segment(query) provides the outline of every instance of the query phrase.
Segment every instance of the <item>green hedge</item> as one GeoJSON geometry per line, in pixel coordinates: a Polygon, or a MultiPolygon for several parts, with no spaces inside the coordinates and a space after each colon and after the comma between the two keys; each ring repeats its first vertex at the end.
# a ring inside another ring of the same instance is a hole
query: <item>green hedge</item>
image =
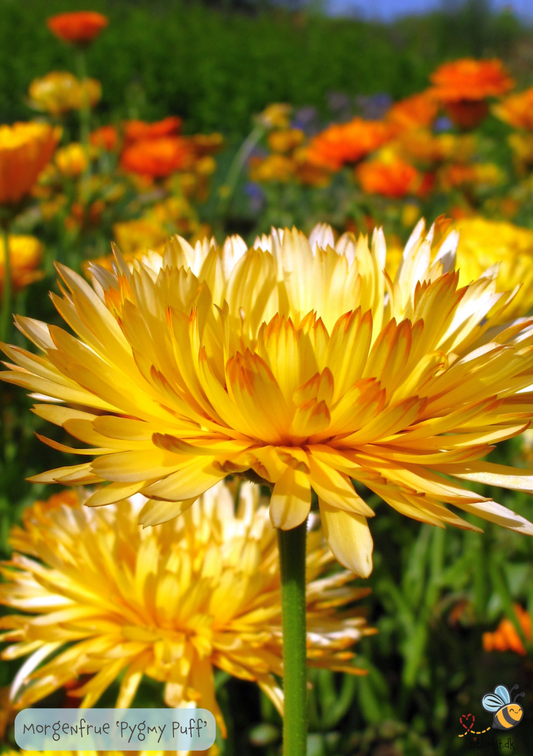
{"type": "Polygon", "coordinates": [[[46,17],[60,11],[85,8],[105,12],[111,24],[88,52],[88,72],[102,81],[104,93],[99,115],[103,121],[130,115],[153,119],[177,113],[186,119],[188,129],[203,131],[218,129],[230,134],[241,134],[249,130],[251,114],[273,101],[287,101],[297,105],[312,105],[327,115],[327,93],[335,90],[351,95],[387,92],[396,99],[426,87],[430,71],[444,58],[474,52],[473,47],[484,48],[488,39],[490,53],[510,45],[519,33],[515,20],[491,20],[476,24],[477,36],[468,30],[468,16],[438,14],[390,26],[353,20],[327,18],[311,13],[290,14],[280,9],[256,15],[225,13],[204,6],[173,1],[79,0],[0,0],[0,120],[7,122],[30,117],[31,111],[23,102],[31,79],[52,70],[74,70],[71,50],[54,38],[45,25],[46,17]]]}

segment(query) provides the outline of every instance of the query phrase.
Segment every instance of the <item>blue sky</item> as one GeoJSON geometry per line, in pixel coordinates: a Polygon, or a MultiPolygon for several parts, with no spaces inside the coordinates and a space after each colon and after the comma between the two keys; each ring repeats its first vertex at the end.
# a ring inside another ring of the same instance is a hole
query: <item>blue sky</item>
{"type": "MultiPolygon", "coordinates": [[[[440,0],[369,0],[327,0],[329,12],[335,15],[351,14],[355,11],[360,16],[389,20],[399,16],[411,13],[421,13],[446,5],[440,0]]],[[[518,15],[533,22],[533,0],[492,0],[493,7],[498,8],[510,7],[518,15]]]]}

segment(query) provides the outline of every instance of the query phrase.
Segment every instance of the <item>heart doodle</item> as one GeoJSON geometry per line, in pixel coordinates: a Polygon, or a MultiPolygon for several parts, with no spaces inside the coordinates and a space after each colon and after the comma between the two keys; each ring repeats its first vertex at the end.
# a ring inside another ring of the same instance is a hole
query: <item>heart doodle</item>
{"type": "Polygon", "coordinates": [[[465,735],[471,730],[475,722],[475,716],[470,713],[469,714],[461,715],[460,718],[460,723],[466,731],[465,735]]]}

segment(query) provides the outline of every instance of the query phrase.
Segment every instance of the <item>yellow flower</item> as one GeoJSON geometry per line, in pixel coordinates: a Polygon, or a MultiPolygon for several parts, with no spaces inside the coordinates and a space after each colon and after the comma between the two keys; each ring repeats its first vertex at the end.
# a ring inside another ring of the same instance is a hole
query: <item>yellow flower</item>
{"type": "Polygon", "coordinates": [[[533,163],[533,134],[521,134],[515,133],[509,135],[508,142],[512,150],[516,169],[519,174],[528,173],[533,163]]]}
{"type": "MultiPolygon", "coordinates": [[[[487,270],[494,275],[498,292],[505,292],[521,287],[502,314],[505,321],[526,315],[533,305],[533,231],[506,222],[494,221],[479,217],[473,217],[454,221],[451,228],[459,235],[457,251],[457,266],[459,274],[459,286],[466,286],[484,275],[487,270]]],[[[397,243],[389,252],[386,270],[393,278],[401,262],[402,253],[397,243]]]]}
{"type": "Polygon", "coordinates": [[[280,154],[271,154],[263,159],[259,158],[250,160],[250,177],[252,181],[261,182],[287,182],[295,177],[296,167],[295,161],[290,157],[280,154]]]}
{"type": "Polygon", "coordinates": [[[533,129],[533,86],[525,91],[517,93],[506,98],[493,106],[492,111],[497,117],[506,122],[513,127],[528,130],[533,129]]]}
{"type": "Polygon", "coordinates": [[[475,181],[477,185],[483,185],[487,187],[495,187],[500,185],[504,182],[506,177],[503,169],[495,163],[487,162],[489,163],[474,163],[472,167],[474,168],[475,181]]]}
{"type": "Polygon", "coordinates": [[[476,143],[475,138],[471,135],[461,135],[447,134],[433,135],[428,129],[418,129],[402,132],[393,143],[402,157],[430,165],[448,160],[454,160],[458,162],[468,162],[474,154],[476,143]]]}
{"type": "Polygon", "coordinates": [[[52,71],[41,78],[34,79],[30,85],[29,92],[30,106],[37,110],[47,112],[55,116],[60,115],[69,111],[82,108],[86,97],[91,108],[101,100],[101,85],[97,80],[89,79],[79,80],[72,73],[52,71]]]}
{"type": "Polygon", "coordinates": [[[533,231],[505,222],[492,221],[479,217],[458,220],[452,225],[460,234],[458,249],[458,266],[460,270],[459,285],[466,285],[480,277],[486,269],[497,266],[496,277],[497,290],[501,292],[521,287],[505,314],[508,319],[525,315],[533,305],[533,231]]]}
{"type": "Polygon", "coordinates": [[[292,105],[281,103],[272,103],[263,110],[257,117],[258,122],[266,129],[278,128],[279,129],[287,129],[290,125],[290,115],[292,111],[292,105]]]}
{"type": "MultiPolygon", "coordinates": [[[[44,250],[44,246],[37,238],[27,235],[9,235],[8,243],[10,252],[11,274],[13,286],[15,290],[23,288],[44,276],[44,272],[36,270],[42,259],[44,250]]],[[[5,256],[5,248],[3,239],[0,239],[0,288],[1,288],[4,276],[5,256]]]]}
{"type": "Polygon", "coordinates": [[[156,248],[164,244],[168,236],[161,223],[152,219],[141,218],[136,220],[125,221],[114,224],[113,229],[114,236],[118,244],[123,251],[126,257],[139,250],[156,248]]]}
{"type": "Polygon", "coordinates": [[[422,522],[476,529],[446,507],[445,503],[517,531],[533,535],[533,526],[518,515],[487,498],[459,486],[461,478],[516,489],[533,491],[533,474],[481,460],[497,442],[522,433],[533,414],[533,322],[527,321],[498,329],[513,293],[498,293],[495,274],[487,273],[466,287],[459,287],[455,261],[456,234],[449,235],[431,263],[432,229],[426,239],[421,221],[410,238],[394,283],[383,273],[387,253],[383,233],[377,230],[370,249],[367,240],[347,233],[336,242],[329,226],[317,226],[308,238],[296,230],[275,230],[248,248],[240,237],[229,237],[221,249],[206,239],[194,247],[175,237],[162,255],[153,254],[152,263],[136,262],[132,273],[117,253],[115,273],[92,267],[93,287],[66,266],[57,266],[64,283],[63,297],[51,295],[56,307],[78,337],[30,318],[17,317],[18,328],[45,354],[38,356],[12,345],[2,347],[14,364],[1,378],[30,390],[51,404],[38,404],[36,413],[92,447],[82,450],[47,441],[53,448],[91,456],[87,462],[37,475],[32,481],[68,484],[111,483],[90,496],[89,505],[108,504],[140,491],[149,498],[140,520],[153,525],[185,511],[199,496],[229,474],[252,472],[274,485],[269,511],[274,526],[290,530],[304,521],[310,510],[312,488],[317,493],[326,539],[339,562],[363,577],[372,570],[372,540],[366,519],[375,513],[354,489],[351,478],[363,483],[399,511],[422,522]]]}
{"type": "Polygon", "coordinates": [[[36,182],[39,174],[50,160],[61,135],[61,129],[52,127],[46,124],[30,122],[28,123],[16,123],[12,126],[4,125],[0,126],[0,204],[16,203],[28,195],[36,182]]]}
{"type": "Polygon", "coordinates": [[[88,159],[83,144],[73,142],[57,150],[55,157],[55,162],[60,173],[67,177],[74,178],[78,177],[84,173],[88,166],[88,159]]]}
{"type": "MultiPolygon", "coordinates": [[[[83,674],[92,677],[68,694],[82,699],[81,707],[92,707],[110,684],[123,672],[117,707],[129,707],[144,675],[164,683],[164,701],[170,707],[193,705],[211,710],[224,734],[224,722],[215,698],[213,668],[221,669],[236,677],[257,682],[282,713],[283,696],[275,676],[283,675],[280,583],[276,532],[269,521],[268,508],[260,503],[260,487],[248,482],[241,486],[236,514],[231,492],[223,482],[202,496],[197,506],[185,515],[155,528],[139,529],[137,518],[144,501],[128,501],[102,510],[83,507],[74,492],[57,495],[24,511],[22,528],[13,528],[10,540],[15,555],[1,569],[5,582],[0,585],[0,603],[27,614],[8,614],[0,619],[1,639],[14,642],[1,655],[5,660],[30,655],[12,684],[11,698],[19,709],[30,705],[83,674]]],[[[335,611],[369,592],[346,584],[354,577],[346,570],[324,578],[324,573],[334,560],[319,530],[310,530],[307,557],[307,650],[309,665],[363,675],[350,663],[354,655],[349,649],[361,636],[372,633],[362,617],[338,615],[335,611]]]]}
{"type": "Polygon", "coordinates": [[[200,228],[193,209],[189,202],[183,197],[170,197],[155,205],[141,218],[114,224],[113,229],[115,240],[126,256],[149,249],[162,247],[172,233],[193,234],[200,228]]]}
{"type": "Polygon", "coordinates": [[[268,136],[267,140],[270,147],[274,152],[285,153],[290,152],[301,145],[304,140],[305,136],[303,131],[299,129],[283,129],[285,130],[272,131],[268,136]]]}

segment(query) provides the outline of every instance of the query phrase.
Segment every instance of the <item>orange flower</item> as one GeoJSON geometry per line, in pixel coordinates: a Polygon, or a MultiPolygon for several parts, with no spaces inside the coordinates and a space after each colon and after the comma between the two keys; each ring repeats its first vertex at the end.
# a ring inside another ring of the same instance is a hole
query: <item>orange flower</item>
{"type": "Polygon", "coordinates": [[[118,148],[119,140],[119,136],[116,128],[110,125],[106,125],[97,129],[90,134],[90,141],[93,146],[109,151],[113,151],[118,148]]]}
{"type": "Polygon", "coordinates": [[[430,77],[434,85],[428,92],[438,101],[443,103],[463,101],[477,101],[486,99],[487,97],[503,95],[513,88],[514,82],[499,59],[485,60],[477,60],[470,58],[465,58],[441,65],[430,77]]]}
{"type": "Polygon", "coordinates": [[[176,116],[170,116],[160,121],[149,123],[139,120],[133,120],[127,121],[124,125],[124,137],[126,143],[130,143],[145,140],[154,139],[176,135],[180,130],[182,122],[180,118],[176,116]]]}
{"type": "Polygon", "coordinates": [[[438,109],[434,99],[426,91],[409,97],[393,104],[387,114],[386,119],[397,126],[407,130],[414,129],[418,129],[430,126],[437,115],[438,109]]]}
{"type": "MultiPolygon", "coordinates": [[[[504,618],[494,633],[487,632],[483,634],[483,647],[486,652],[495,651],[505,651],[510,650],[522,655],[526,655],[526,650],[523,645],[522,641],[510,619],[504,618]]],[[[532,628],[532,620],[530,615],[518,604],[514,604],[514,609],[518,620],[527,641],[533,641],[532,628]]]]}
{"type": "Polygon", "coordinates": [[[360,118],[355,118],[347,124],[334,124],[330,126],[311,140],[307,154],[309,159],[316,164],[334,170],[339,170],[345,163],[355,163],[393,138],[397,130],[395,126],[381,121],[366,121],[360,118]]]}
{"type": "Polygon", "coordinates": [[[394,158],[390,160],[378,159],[362,163],[356,168],[356,174],[364,192],[368,194],[376,194],[386,197],[399,199],[409,194],[415,193],[421,178],[419,172],[411,165],[398,158],[394,158]]]}
{"type": "Polygon", "coordinates": [[[165,177],[189,165],[192,157],[192,152],[190,144],[185,138],[168,136],[156,139],[146,139],[135,142],[124,149],[121,158],[121,167],[126,171],[136,173],[153,178],[160,177],[165,177]]]}
{"type": "Polygon", "coordinates": [[[56,15],[47,20],[47,24],[49,28],[57,37],[66,42],[84,45],[90,43],[108,24],[108,19],[101,14],[95,12],[85,11],[79,11],[77,12],[69,12],[56,15]]]}
{"type": "Polygon", "coordinates": [[[16,203],[29,194],[39,174],[51,158],[61,135],[61,129],[47,124],[31,122],[27,123],[16,123],[12,126],[4,125],[0,126],[0,204],[11,203],[16,203]]]}
{"type": "Polygon", "coordinates": [[[488,97],[501,96],[513,88],[514,82],[499,59],[485,60],[477,60],[470,58],[466,58],[443,64],[431,75],[431,80],[434,85],[429,91],[436,100],[444,105],[447,113],[454,123],[461,128],[469,129],[475,127],[484,119],[488,112],[488,105],[484,102],[488,97]]]}
{"type": "Polygon", "coordinates": [[[493,107],[493,112],[497,117],[516,128],[529,130],[533,130],[533,87],[519,93],[511,96],[503,100],[493,107]]]}

